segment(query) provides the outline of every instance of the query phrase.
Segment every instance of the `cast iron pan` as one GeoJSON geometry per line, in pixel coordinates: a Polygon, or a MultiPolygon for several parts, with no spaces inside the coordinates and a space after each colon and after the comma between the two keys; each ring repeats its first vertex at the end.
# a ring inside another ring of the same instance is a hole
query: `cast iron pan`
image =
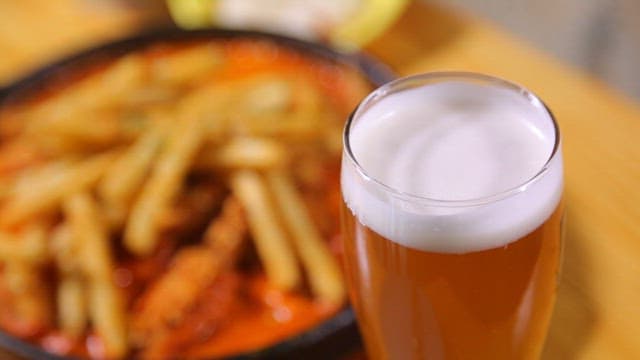
{"type": "MultiPolygon", "coordinates": [[[[243,38],[268,40],[313,56],[335,63],[347,64],[359,70],[375,87],[393,79],[394,75],[386,66],[362,54],[341,54],[324,46],[272,34],[250,31],[211,29],[188,31],[172,28],[163,30],[158,30],[117,41],[86,50],[47,66],[8,86],[0,89],[0,104],[16,96],[21,96],[32,91],[37,91],[51,81],[63,77],[75,69],[90,65],[98,61],[111,59],[157,42],[168,43],[204,39],[224,39],[243,38]]],[[[321,324],[301,334],[270,347],[254,352],[235,355],[229,358],[234,360],[255,359],[321,359],[336,358],[353,350],[361,343],[352,308],[347,307],[321,324]]],[[[0,329],[0,347],[15,355],[31,359],[56,360],[68,360],[72,358],[53,355],[32,344],[12,336],[0,329]]]]}

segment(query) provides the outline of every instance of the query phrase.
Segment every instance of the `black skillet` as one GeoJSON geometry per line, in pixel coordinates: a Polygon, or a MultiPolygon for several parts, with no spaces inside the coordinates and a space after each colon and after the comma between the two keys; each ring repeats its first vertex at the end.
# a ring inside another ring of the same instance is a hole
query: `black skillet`
{"type": "MultiPolygon", "coordinates": [[[[158,30],[117,41],[86,50],[56,62],[41,69],[4,88],[0,88],[0,104],[16,96],[20,97],[32,91],[37,91],[53,80],[64,78],[65,74],[73,73],[74,69],[82,68],[103,60],[114,58],[154,43],[169,43],[203,39],[228,39],[239,38],[262,39],[274,42],[312,56],[334,63],[346,64],[356,69],[376,87],[393,79],[394,75],[387,67],[362,54],[342,54],[324,46],[276,35],[251,31],[211,29],[188,31],[172,29],[158,30]]],[[[235,355],[228,358],[236,360],[253,359],[333,359],[338,358],[357,348],[360,340],[352,308],[347,307],[317,326],[301,334],[259,351],[235,355]]],[[[69,360],[73,358],[53,355],[32,344],[12,336],[0,329],[0,347],[12,354],[29,359],[56,360],[69,360]]]]}

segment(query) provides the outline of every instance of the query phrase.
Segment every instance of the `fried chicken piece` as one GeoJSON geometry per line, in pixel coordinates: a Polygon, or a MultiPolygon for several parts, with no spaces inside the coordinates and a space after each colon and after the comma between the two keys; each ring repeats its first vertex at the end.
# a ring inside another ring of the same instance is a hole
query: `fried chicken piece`
{"type": "Polygon", "coordinates": [[[240,285],[241,277],[232,271],[227,271],[222,274],[209,286],[200,293],[195,305],[189,313],[185,315],[183,321],[178,325],[153,338],[145,347],[139,356],[143,359],[178,359],[184,357],[182,352],[192,344],[201,342],[209,338],[225,325],[225,321],[229,321],[230,311],[240,285]]]}
{"type": "Polygon", "coordinates": [[[134,308],[134,315],[132,320],[131,335],[134,344],[140,346],[147,344],[181,322],[197,300],[199,294],[209,285],[214,282],[217,276],[233,265],[247,234],[247,226],[241,206],[232,196],[225,200],[221,214],[211,222],[205,234],[204,242],[200,245],[191,246],[184,248],[177,253],[168,270],[143,294],[134,308]]]}

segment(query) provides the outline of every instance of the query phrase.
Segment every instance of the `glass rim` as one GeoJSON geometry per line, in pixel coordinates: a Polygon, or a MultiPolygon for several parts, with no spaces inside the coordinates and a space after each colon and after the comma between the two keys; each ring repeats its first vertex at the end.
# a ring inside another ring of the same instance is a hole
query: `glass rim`
{"type": "Polygon", "coordinates": [[[393,80],[377,88],[363,99],[356,107],[349,116],[343,130],[343,152],[359,176],[379,187],[390,195],[404,200],[423,204],[427,206],[450,207],[467,207],[485,205],[523,193],[532,184],[544,176],[549,170],[551,163],[556,157],[560,148],[560,133],[558,124],[552,112],[540,98],[531,91],[516,83],[494,76],[480,73],[463,71],[437,71],[408,76],[393,80]],[[439,79],[470,80],[482,82],[517,92],[529,103],[537,109],[542,110],[553,126],[554,146],[548,158],[538,172],[520,184],[492,194],[468,199],[447,200],[423,196],[399,190],[390,186],[370,175],[366,171],[358,161],[351,148],[350,139],[350,132],[354,121],[363,110],[365,106],[374,101],[379,97],[391,94],[393,89],[401,84],[414,81],[426,81],[439,79]]]}

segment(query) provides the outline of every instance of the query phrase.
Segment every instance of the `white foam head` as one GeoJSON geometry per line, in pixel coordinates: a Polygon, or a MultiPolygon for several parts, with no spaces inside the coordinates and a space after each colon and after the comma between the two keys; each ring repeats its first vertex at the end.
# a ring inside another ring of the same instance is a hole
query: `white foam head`
{"type": "Polygon", "coordinates": [[[475,75],[444,74],[440,75],[425,75],[394,82],[377,90],[359,106],[348,125],[342,171],[342,191],[346,203],[359,221],[386,238],[412,248],[433,252],[462,253],[483,250],[503,246],[524,236],[539,226],[552,214],[561,197],[563,177],[561,147],[556,147],[557,131],[550,114],[537,98],[527,91],[492,78],[475,75]]]}

